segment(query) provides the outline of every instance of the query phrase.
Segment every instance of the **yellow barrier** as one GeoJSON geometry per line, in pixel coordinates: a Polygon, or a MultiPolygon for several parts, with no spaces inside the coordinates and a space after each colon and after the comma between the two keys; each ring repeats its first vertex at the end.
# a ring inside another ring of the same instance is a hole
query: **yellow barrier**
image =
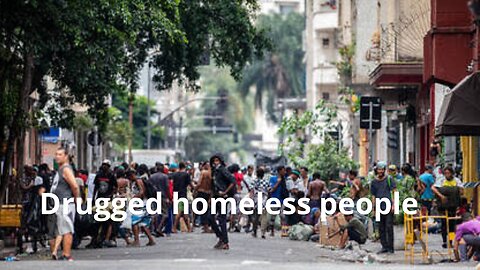
{"type": "Polygon", "coordinates": [[[455,236],[455,232],[449,232],[449,224],[451,220],[459,219],[456,217],[449,217],[446,211],[445,215],[434,216],[424,215],[416,216],[404,214],[404,235],[405,261],[409,261],[413,265],[415,261],[415,257],[420,257],[421,256],[424,263],[431,263],[431,259],[432,254],[430,250],[428,238],[429,238],[428,231],[429,223],[429,218],[446,220],[446,225],[448,238],[447,245],[447,252],[435,252],[435,254],[442,255],[447,255],[449,259],[453,259],[453,248],[450,242],[454,240],[455,236]],[[418,241],[421,247],[421,250],[416,249],[415,243],[418,241]]]}
{"type": "Polygon", "coordinates": [[[20,205],[3,205],[0,209],[0,227],[10,227],[17,228],[21,227],[21,216],[22,206],[20,205]]]}

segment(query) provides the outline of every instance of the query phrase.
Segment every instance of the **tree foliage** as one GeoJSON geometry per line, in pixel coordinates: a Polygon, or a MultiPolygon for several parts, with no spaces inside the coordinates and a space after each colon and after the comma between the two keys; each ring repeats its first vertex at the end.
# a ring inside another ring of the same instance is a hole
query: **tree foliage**
{"type": "Polygon", "coordinates": [[[189,89],[196,89],[195,81],[198,77],[198,68],[206,50],[219,66],[230,66],[233,76],[238,78],[246,61],[255,55],[260,55],[267,43],[262,31],[255,27],[251,19],[257,7],[255,0],[224,1],[220,0],[118,0],[114,1],[104,0],[43,0],[15,1],[1,0],[0,5],[0,103],[0,143],[1,147],[0,158],[6,161],[1,179],[0,202],[4,193],[13,154],[13,146],[24,133],[25,129],[35,123],[42,114],[51,121],[51,125],[72,128],[74,115],[71,108],[74,103],[88,105],[90,115],[103,131],[108,122],[107,98],[112,94],[136,90],[139,72],[149,56],[153,66],[158,72],[153,76],[158,89],[168,89],[175,80],[185,83],[189,89]],[[29,98],[35,90],[39,98],[35,103],[29,98]]]}
{"type": "Polygon", "coordinates": [[[161,144],[164,139],[164,129],[154,121],[151,119],[158,119],[159,114],[155,108],[155,103],[152,101],[148,101],[147,97],[138,95],[134,95],[133,106],[133,130],[130,130],[128,121],[129,109],[129,97],[117,95],[112,100],[112,106],[109,110],[110,115],[109,119],[110,119],[107,131],[107,136],[112,139],[112,142],[117,145],[117,150],[125,150],[127,145],[128,139],[131,134],[132,138],[132,147],[135,149],[145,149],[147,141],[147,133],[148,121],[150,122],[151,128],[151,147],[155,149],[160,148],[161,144]],[[151,118],[148,120],[147,109],[148,103],[150,107],[151,118]]]}
{"type": "Polygon", "coordinates": [[[302,115],[294,114],[289,117],[284,118],[278,132],[286,135],[285,141],[281,146],[281,152],[296,166],[306,166],[311,171],[319,172],[322,178],[326,180],[337,178],[340,170],[352,169],[358,166],[350,157],[347,150],[339,146],[338,142],[333,139],[329,132],[336,128],[335,121],[337,117],[337,110],[336,106],[321,99],[313,111],[307,110],[302,115]],[[314,144],[313,143],[307,144],[305,133],[307,131],[313,136],[319,138],[321,142],[314,144]]]}
{"type": "MultiPolygon", "coordinates": [[[[228,97],[228,104],[226,110],[219,112],[224,118],[222,122],[226,125],[233,125],[240,134],[250,133],[254,126],[254,111],[253,98],[249,97],[244,98],[241,93],[237,90],[237,83],[226,68],[220,68],[210,65],[201,69],[201,87],[206,96],[217,96],[219,88],[226,90],[228,97]]],[[[225,153],[230,153],[235,152],[242,156],[242,145],[233,143],[233,134],[218,134],[212,135],[212,133],[207,131],[198,131],[197,129],[207,128],[211,126],[206,124],[204,120],[200,118],[198,121],[189,121],[185,123],[188,133],[184,142],[185,144],[186,158],[193,160],[204,160],[215,152],[221,151],[225,153]]],[[[207,113],[218,109],[215,101],[208,100],[203,102],[199,108],[189,112],[189,119],[194,119],[196,115],[201,117],[207,113]]]]}
{"type": "Polygon", "coordinates": [[[293,12],[286,15],[275,14],[259,16],[258,23],[260,27],[269,29],[268,35],[273,44],[273,48],[261,58],[254,59],[252,63],[247,66],[244,71],[244,75],[239,87],[244,96],[248,95],[252,86],[256,87],[255,100],[255,105],[260,108],[264,108],[263,99],[264,95],[268,97],[266,107],[271,119],[276,122],[278,120],[275,114],[276,105],[275,102],[276,98],[296,97],[304,95],[305,91],[305,72],[304,53],[302,49],[302,33],[304,29],[304,16],[293,12]]]}

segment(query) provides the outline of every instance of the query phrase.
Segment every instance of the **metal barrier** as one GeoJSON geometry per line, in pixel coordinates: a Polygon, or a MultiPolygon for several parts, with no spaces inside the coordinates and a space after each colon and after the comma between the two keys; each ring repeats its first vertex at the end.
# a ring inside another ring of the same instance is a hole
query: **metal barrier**
{"type": "Polygon", "coordinates": [[[453,248],[451,245],[455,237],[455,232],[450,232],[449,227],[450,221],[460,219],[457,217],[449,217],[447,211],[445,211],[445,215],[435,215],[437,216],[421,215],[417,216],[404,214],[404,233],[405,237],[404,241],[405,255],[405,261],[409,261],[413,265],[415,261],[415,257],[421,257],[424,263],[432,263],[432,252],[430,251],[428,230],[429,228],[429,218],[444,220],[446,221],[447,237],[447,248],[446,252],[437,251],[434,253],[441,256],[446,255],[449,259],[453,259],[453,248]],[[417,249],[415,245],[418,240],[419,243],[422,249],[417,249]]]}

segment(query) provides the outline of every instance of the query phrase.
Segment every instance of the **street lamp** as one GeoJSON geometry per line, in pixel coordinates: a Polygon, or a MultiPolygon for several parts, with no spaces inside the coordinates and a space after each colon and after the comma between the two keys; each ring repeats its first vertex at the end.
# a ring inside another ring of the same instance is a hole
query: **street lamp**
{"type": "Polygon", "coordinates": [[[480,25],[480,0],[471,0],[468,2],[468,6],[469,8],[471,13],[474,15],[475,19],[474,21],[476,25],[480,25]]]}

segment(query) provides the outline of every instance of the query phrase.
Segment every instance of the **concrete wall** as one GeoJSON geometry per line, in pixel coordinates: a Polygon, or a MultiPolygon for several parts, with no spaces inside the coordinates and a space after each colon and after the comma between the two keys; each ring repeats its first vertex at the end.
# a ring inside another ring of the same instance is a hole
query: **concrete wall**
{"type": "Polygon", "coordinates": [[[374,33],[377,29],[377,2],[370,0],[357,0],[355,5],[354,14],[355,22],[354,33],[356,45],[354,75],[354,83],[360,84],[369,83],[369,75],[376,65],[375,61],[367,60],[367,54],[372,45],[372,38],[374,33]]]}

